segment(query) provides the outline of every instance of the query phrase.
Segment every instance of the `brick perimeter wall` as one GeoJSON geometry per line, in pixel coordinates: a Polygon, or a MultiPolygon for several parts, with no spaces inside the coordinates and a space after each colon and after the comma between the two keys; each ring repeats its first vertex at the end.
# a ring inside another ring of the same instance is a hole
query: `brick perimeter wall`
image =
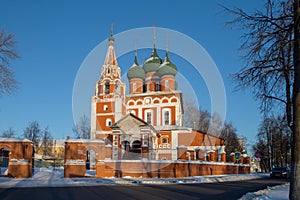
{"type": "Polygon", "coordinates": [[[130,161],[130,162],[123,161],[121,162],[102,162],[97,163],[96,170],[96,176],[100,178],[109,177],[123,177],[128,176],[132,177],[155,178],[178,178],[192,176],[217,175],[226,174],[250,174],[250,165],[238,165],[226,164],[222,165],[218,164],[198,163],[182,162],[135,162],[130,161]]]}
{"type": "Polygon", "coordinates": [[[86,172],[86,165],[64,165],[64,178],[80,177],[84,177],[86,172]]]}
{"type": "Polygon", "coordinates": [[[9,164],[8,171],[8,175],[9,177],[20,178],[27,178],[32,177],[32,165],[30,164],[9,164]]]}

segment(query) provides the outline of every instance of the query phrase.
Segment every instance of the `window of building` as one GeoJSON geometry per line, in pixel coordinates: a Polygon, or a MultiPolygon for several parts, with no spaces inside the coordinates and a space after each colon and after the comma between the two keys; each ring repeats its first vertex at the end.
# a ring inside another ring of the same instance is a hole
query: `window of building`
{"type": "Polygon", "coordinates": [[[169,81],[167,79],[165,82],[165,87],[166,89],[169,88],[169,81]]]}
{"type": "Polygon", "coordinates": [[[105,94],[110,94],[110,83],[111,82],[107,81],[105,83],[105,94]]]}
{"type": "Polygon", "coordinates": [[[168,142],[168,138],[167,137],[163,137],[162,139],[162,143],[165,144],[169,143],[168,142]]]}
{"type": "Polygon", "coordinates": [[[133,92],[136,92],[136,83],[133,83],[133,92]]]}
{"type": "Polygon", "coordinates": [[[106,105],[103,106],[104,111],[107,111],[108,110],[108,106],[106,105]]]}
{"type": "Polygon", "coordinates": [[[107,118],[106,121],[106,126],[109,127],[112,125],[112,120],[109,118],[107,118]]]}
{"type": "Polygon", "coordinates": [[[170,117],[170,110],[168,109],[169,110],[164,109],[163,112],[163,125],[170,125],[170,120],[171,122],[170,117]]]}
{"type": "Polygon", "coordinates": [[[147,84],[147,91],[150,91],[150,84],[147,84]]]}
{"type": "Polygon", "coordinates": [[[155,91],[160,91],[160,84],[157,82],[155,85],[155,91]]]}
{"type": "Polygon", "coordinates": [[[145,113],[145,121],[150,124],[152,124],[152,111],[150,110],[146,110],[145,113]]]}

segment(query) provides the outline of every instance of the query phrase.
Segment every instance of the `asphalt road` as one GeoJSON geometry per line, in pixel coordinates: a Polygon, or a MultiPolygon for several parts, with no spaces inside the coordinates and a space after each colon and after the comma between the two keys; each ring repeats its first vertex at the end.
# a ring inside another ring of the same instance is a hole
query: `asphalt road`
{"type": "Polygon", "coordinates": [[[154,200],[167,199],[182,199],[180,200],[189,199],[203,199],[207,200],[211,199],[215,200],[219,199],[226,200],[232,200],[240,198],[243,195],[248,192],[253,192],[259,190],[264,189],[268,186],[273,186],[285,183],[287,180],[273,179],[256,179],[258,180],[241,181],[217,183],[189,184],[158,185],[135,185],[131,186],[117,185],[110,186],[106,185],[99,186],[77,187],[60,187],[20,188],[0,188],[0,200],[18,199],[27,200],[38,199],[42,200],[53,199],[57,200],[62,199],[70,199],[74,200],[81,199],[85,200],[102,199],[107,199],[111,200],[116,199],[124,200],[131,199],[154,200]]]}

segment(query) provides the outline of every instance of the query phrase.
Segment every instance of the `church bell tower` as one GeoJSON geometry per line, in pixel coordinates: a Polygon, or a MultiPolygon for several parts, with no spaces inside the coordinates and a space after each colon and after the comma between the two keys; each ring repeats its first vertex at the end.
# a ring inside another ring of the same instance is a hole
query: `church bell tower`
{"type": "Polygon", "coordinates": [[[92,98],[91,107],[91,139],[103,139],[107,137],[111,132],[110,126],[123,117],[126,111],[125,103],[125,83],[122,82],[121,75],[121,70],[118,64],[115,53],[114,46],[114,38],[112,32],[108,40],[109,42],[108,48],[104,63],[102,67],[100,78],[96,83],[95,88],[95,93],[92,98]]]}

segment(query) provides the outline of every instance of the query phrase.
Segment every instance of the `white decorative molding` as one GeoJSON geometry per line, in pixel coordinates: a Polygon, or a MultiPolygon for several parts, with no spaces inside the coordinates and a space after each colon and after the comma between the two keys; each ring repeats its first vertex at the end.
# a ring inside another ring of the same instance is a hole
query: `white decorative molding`
{"type": "Polygon", "coordinates": [[[26,164],[30,164],[29,160],[27,159],[17,159],[13,158],[9,160],[9,165],[17,165],[26,164]]]}
{"type": "Polygon", "coordinates": [[[72,159],[67,159],[65,165],[85,165],[85,161],[81,159],[74,159],[76,160],[72,159]]]}

